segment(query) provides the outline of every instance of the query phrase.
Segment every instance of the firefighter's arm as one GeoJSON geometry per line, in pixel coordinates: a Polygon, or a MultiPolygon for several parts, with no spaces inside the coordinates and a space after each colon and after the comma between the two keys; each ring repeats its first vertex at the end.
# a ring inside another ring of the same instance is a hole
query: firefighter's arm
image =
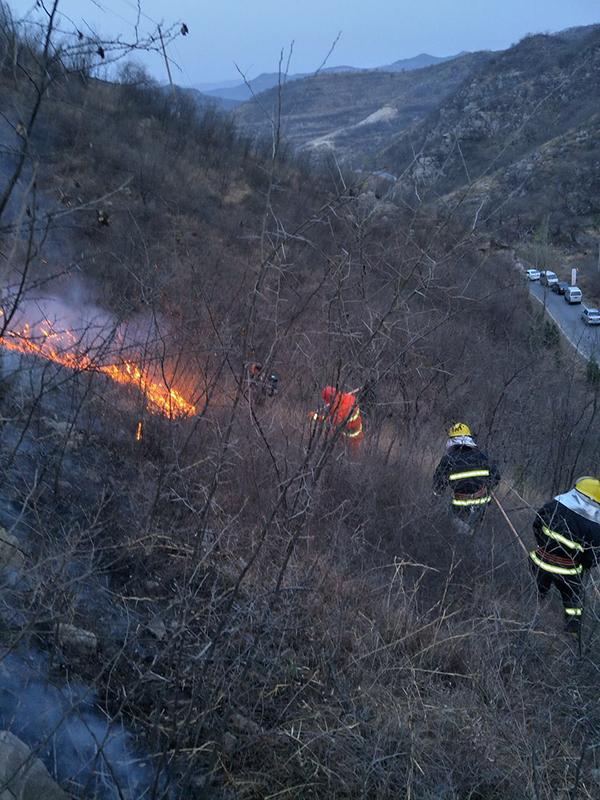
{"type": "Polygon", "coordinates": [[[543,525],[551,527],[553,523],[555,508],[547,504],[537,511],[532,526],[534,533],[536,536],[536,541],[544,541],[543,525]]]}

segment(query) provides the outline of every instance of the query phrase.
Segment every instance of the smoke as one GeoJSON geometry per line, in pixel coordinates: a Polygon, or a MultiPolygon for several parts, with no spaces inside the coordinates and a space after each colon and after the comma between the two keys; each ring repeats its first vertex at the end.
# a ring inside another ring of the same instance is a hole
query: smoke
{"type": "MultiPolygon", "coordinates": [[[[6,329],[0,340],[0,346],[9,351],[40,358],[77,371],[102,373],[116,382],[136,388],[141,394],[149,411],[173,418],[195,414],[195,405],[187,398],[197,393],[198,379],[190,375],[169,323],[157,315],[139,315],[124,323],[86,300],[81,284],[74,283],[63,297],[43,295],[36,298],[28,297],[20,301],[13,314],[9,302],[0,303],[0,322],[6,329]]],[[[15,372],[21,364],[19,360],[8,367],[15,372]]]]}
{"type": "Polygon", "coordinates": [[[172,798],[173,794],[166,788],[167,776],[158,774],[152,758],[140,756],[133,734],[119,721],[110,720],[97,709],[95,695],[81,683],[69,683],[59,687],[48,681],[48,657],[33,650],[25,654],[7,653],[0,663],[0,725],[17,736],[31,748],[60,783],[76,796],[101,800],[149,800],[153,798],[172,798]]]}
{"type": "Polygon", "coordinates": [[[31,336],[40,338],[50,332],[52,341],[60,349],[71,349],[99,360],[119,356],[123,357],[134,352],[138,355],[153,335],[151,323],[140,318],[134,324],[121,322],[115,317],[87,300],[81,284],[74,282],[63,296],[43,295],[21,299],[8,327],[9,331],[20,333],[27,327],[31,336]]]}

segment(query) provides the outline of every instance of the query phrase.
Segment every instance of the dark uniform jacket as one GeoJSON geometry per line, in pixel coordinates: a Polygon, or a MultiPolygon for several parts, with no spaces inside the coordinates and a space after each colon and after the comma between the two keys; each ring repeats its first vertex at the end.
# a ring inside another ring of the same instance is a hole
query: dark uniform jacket
{"type": "Polygon", "coordinates": [[[557,565],[571,563],[586,570],[595,565],[600,554],[600,507],[579,494],[575,489],[563,495],[559,495],[539,510],[533,525],[534,532],[538,546],[537,555],[542,561],[557,565]]]}
{"type": "Polygon", "coordinates": [[[462,445],[457,445],[450,447],[441,460],[434,474],[433,483],[433,488],[436,493],[441,493],[448,485],[455,494],[464,495],[474,495],[487,488],[491,493],[500,480],[500,474],[496,466],[490,463],[486,454],[477,447],[462,445]]]}

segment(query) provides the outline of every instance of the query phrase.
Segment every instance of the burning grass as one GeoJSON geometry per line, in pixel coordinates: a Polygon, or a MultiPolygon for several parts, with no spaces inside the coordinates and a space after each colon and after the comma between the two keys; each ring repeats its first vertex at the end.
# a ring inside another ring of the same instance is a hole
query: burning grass
{"type": "MultiPolygon", "coordinates": [[[[169,379],[161,363],[115,355],[110,351],[109,346],[113,337],[104,333],[91,334],[92,326],[86,326],[83,335],[72,329],[59,327],[46,316],[41,322],[34,324],[26,322],[13,328],[7,328],[0,340],[0,346],[7,350],[41,358],[78,372],[95,372],[105,375],[116,383],[136,388],[144,396],[150,412],[174,419],[191,416],[196,413],[196,405],[184,397],[169,379]]],[[[127,352],[135,351],[135,346],[129,346],[127,352]]]]}

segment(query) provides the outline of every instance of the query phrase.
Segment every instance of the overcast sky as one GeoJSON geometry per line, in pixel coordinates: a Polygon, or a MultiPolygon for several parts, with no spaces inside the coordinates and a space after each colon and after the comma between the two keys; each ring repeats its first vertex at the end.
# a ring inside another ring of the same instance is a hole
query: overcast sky
{"type": "MultiPolygon", "coordinates": [[[[140,22],[147,27],[155,22],[185,21],[191,32],[170,46],[169,53],[175,64],[174,79],[183,86],[237,79],[234,61],[252,78],[263,72],[276,71],[281,48],[295,42],[291,73],[315,70],[325,57],[340,30],[342,35],[327,65],[378,66],[423,52],[445,56],[464,50],[501,49],[509,46],[527,33],[556,31],[568,27],[600,22],[600,0],[140,0],[143,16],[140,22]]],[[[137,14],[137,0],[61,0],[59,7],[86,32],[86,25],[107,34],[121,33],[131,37],[137,14]]],[[[36,5],[32,0],[9,0],[9,5],[19,17],[36,5]]],[[[166,79],[164,67],[156,57],[147,64],[157,79],[166,79]]]]}

